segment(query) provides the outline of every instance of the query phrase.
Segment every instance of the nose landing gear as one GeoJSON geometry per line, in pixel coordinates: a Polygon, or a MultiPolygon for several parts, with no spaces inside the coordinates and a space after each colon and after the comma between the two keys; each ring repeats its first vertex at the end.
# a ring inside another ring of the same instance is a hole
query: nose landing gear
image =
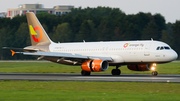
{"type": "Polygon", "coordinates": [[[153,63],[151,68],[152,72],[152,76],[157,76],[158,74],[158,72],[154,70],[157,68],[155,68],[156,66],[155,62],[154,65],[153,63]]]}
{"type": "Polygon", "coordinates": [[[152,74],[152,76],[157,76],[158,74],[158,72],[157,71],[153,71],[152,74]]]}

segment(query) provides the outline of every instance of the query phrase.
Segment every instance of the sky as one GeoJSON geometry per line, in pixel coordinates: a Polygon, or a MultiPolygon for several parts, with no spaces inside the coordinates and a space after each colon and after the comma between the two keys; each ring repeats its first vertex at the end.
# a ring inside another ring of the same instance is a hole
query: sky
{"type": "Polygon", "coordinates": [[[76,7],[80,7],[84,8],[89,7],[93,7],[102,6],[114,8],[120,8],[124,13],[129,14],[137,14],[138,12],[142,12],[146,13],[149,12],[152,14],[160,13],[165,19],[167,24],[167,22],[175,23],[177,21],[175,20],[180,20],[180,8],[179,3],[180,5],[180,0],[0,0],[0,12],[5,12],[10,8],[18,8],[18,5],[21,4],[35,4],[40,3],[38,4],[43,4],[45,8],[53,8],[54,6],[61,5],[72,5],[76,7]]]}

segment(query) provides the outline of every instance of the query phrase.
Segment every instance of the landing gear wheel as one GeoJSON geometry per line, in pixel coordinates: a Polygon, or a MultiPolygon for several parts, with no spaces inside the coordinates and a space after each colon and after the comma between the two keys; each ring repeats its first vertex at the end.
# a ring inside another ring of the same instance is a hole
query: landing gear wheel
{"type": "Polygon", "coordinates": [[[82,70],[81,73],[82,76],[88,76],[92,73],[87,71],[86,71],[82,70]]]}
{"type": "Polygon", "coordinates": [[[157,76],[158,74],[158,72],[157,71],[153,71],[152,74],[152,76],[157,76]]]}
{"type": "Polygon", "coordinates": [[[120,75],[121,73],[120,69],[114,69],[111,71],[112,75],[120,75]]]}

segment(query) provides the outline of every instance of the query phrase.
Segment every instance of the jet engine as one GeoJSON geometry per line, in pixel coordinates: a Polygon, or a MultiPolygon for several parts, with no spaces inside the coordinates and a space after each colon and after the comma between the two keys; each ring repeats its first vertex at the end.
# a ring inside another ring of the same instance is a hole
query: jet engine
{"type": "Polygon", "coordinates": [[[108,69],[109,65],[107,61],[103,60],[91,60],[87,61],[83,63],[82,64],[81,66],[82,70],[91,72],[91,71],[95,72],[104,71],[108,69]]]}
{"type": "Polygon", "coordinates": [[[128,69],[135,71],[150,71],[151,70],[148,65],[127,65],[128,69]]]}

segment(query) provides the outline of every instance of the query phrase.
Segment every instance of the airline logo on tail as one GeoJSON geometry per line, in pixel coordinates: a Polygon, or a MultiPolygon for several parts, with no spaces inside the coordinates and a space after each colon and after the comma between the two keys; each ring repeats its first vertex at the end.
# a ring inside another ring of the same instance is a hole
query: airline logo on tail
{"type": "Polygon", "coordinates": [[[37,42],[38,42],[42,39],[43,33],[43,32],[41,28],[37,26],[34,28],[33,29],[32,25],[29,25],[30,32],[32,36],[34,41],[37,42]],[[39,38],[36,38],[35,35],[38,35],[36,32],[37,29],[40,33],[40,34],[39,38]]]}

